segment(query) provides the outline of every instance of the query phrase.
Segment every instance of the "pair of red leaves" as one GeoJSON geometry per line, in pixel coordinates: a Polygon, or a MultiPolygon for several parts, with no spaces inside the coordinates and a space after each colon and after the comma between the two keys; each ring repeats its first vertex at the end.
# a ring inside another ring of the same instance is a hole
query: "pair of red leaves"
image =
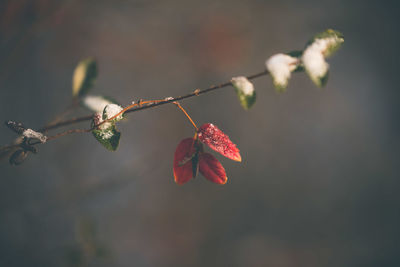
{"type": "Polygon", "coordinates": [[[222,155],[235,161],[241,161],[239,150],[234,143],[230,140],[228,136],[221,131],[218,127],[209,123],[205,123],[197,131],[195,138],[186,138],[180,142],[175,152],[173,167],[174,177],[176,184],[183,184],[195,177],[199,171],[204,177],[212,182],[219,184],[224,184],[227,182],[227,178],[225,170],[219,161],[212,155],[203,151],[203,148],[201,142],[205,144],[222,155]]]}

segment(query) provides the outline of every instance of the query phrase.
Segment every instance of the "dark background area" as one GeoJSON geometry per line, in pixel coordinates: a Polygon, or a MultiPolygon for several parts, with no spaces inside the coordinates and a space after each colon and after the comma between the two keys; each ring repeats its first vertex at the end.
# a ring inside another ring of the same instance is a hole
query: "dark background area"
{"type": "MultiPolygon", "coordinates": [[[[345,44],[330,61],[331,73],[326,89],[318,90],[304,73],[293,75],[286,94],[276,94],[269,76],[254,80],[258,100],[251,111],[242,110],[231,87],[181,102],[198,124],[213,122],[226,132],[242,151],[243,163],[236,163],[215,154],[227,171],[229,179],[225,186],[217,186],[200,177],[178,187],[173,180],[172,167],[173,153],[180,140],[193,134],[192,127],[176,108],[169,105],[133,114],[118,126],[123,134],[118,152],[108,152],[89,134],[70,135],[39,147],[39,153],[30,157],[19,167],[10,166],[5,159],[0,164],[0,266],[320,266],[399,266],[400,217],[399,200],[399,78],[399,7],[396,1],[121,1],[77,1],[23,0],[19,1],[0,1],[0,121],[15,120],[37,129],[57,115],[70,103],[72,73],[78,61],[92,55],[99,63],[99,76],[91,93],[111,96],[124,105],[139,98],[149,99],[180,95],[228,80],[234,76],[251,74],[263,70],[265,60],[273,54],[302,48],[311,36],[330,27],[345,33],[345,44]]],[[[16,137],[4,125],[0,130],[1,145],[7,144],[16,137]]],[[[83,108],[70,116],[89,114],[83,108]]],[[[77,126],[87,129],[89,122],[77,126]]]]}

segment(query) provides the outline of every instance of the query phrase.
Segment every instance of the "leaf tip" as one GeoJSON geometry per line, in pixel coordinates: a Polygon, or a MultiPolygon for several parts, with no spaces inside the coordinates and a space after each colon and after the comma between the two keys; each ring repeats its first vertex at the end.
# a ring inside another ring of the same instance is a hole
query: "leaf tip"
{"type": "Polygon", "coordinates": [[[237,155],[236,154],[233,158],[233,160],[238,162],[242,162],[242,158],[240,154],[238,152],[237,155]]]}
{"type": "Polygon", "coordinates": [[[238,97],[240,103],[242,107],[246,110],[250,109],[254,104],[256,100],[256,93],[254,87],[254,85],[244,76],[240,76],[236,77],[231,78],[232,87],[233,86],[238,97]]]}
{"type": "Polygon", "coordinates": [[[98,70],[96,61],[93,57],[89,57],[79,62],[74,71],[72,82],[72,93],[73,97],[80,97],[86,95],[89,90],[93,85],[98,73],[98,70]]]}

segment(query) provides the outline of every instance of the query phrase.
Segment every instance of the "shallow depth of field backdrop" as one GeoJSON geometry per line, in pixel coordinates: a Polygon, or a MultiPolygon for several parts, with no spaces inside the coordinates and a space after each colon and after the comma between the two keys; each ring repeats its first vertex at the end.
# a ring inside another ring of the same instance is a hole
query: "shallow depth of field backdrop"
{"type": "MultiPolygon", "coordinates": [[[[174,184],[172,170],[173,153],[180,140],[193,134],[192,126],[172,104],[128,115],[129,119],[119,124],[122,135],[119,150],[113,153],[106,150],[89,134],[79,134],[61,138],[39,147],[39,154],[31,156],[22,166],[14,167],[5,162],[0,163],[0,266],[317,266],[399,266],[400,217],[399,174],[398,160],[399,154],[399,37],[397,33],[399,8],[394,1],[145,1],[88,1],[12,0],[0,2],[0,121],[18,120],[33,128],[39,128],[67,106],[71,95],[71,78],[77,62],[88,56],[95,56],[99,65],[99,76],[91,93],[111,96],[124,105],[135,99],[175,96],[227,80],[234,76],[251,74],[264,70],[264,61],[273,54],[302,48],[311,36],[330,27],[345,33],[345,43],[330,61],[331,73],[326,89],[318,90],[305,74],[294,74],[286,94],[275,94],[270,77],[256,78],[257,102],[248,113],[241,108],[231,87],[181,102],[198,123],[213,122],[226,132],[242,151],[243,163],[236,163],[215,154],[226,168],[229,180],[224,187],[210,183],[201,176],[182,186],[174,184]]],[[[16,136],[3,125],[0,129],[1,146],[9,142],[16,136]]],[[[90,123],[83,123],[78,127],[85,128],[90,123]]],[[[88,113],[81,109],[75,115],[88,113]]]]}

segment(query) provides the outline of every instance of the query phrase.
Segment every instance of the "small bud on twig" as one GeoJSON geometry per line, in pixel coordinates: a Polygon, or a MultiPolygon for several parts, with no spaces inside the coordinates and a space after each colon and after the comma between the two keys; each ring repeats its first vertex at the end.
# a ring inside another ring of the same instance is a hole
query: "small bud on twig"
{"type": "Polygon", "coordinates": [[[27,157],[28,153],[27,151],[20,149],[16,151],[10,156],[9,163],[12,165],[19,165],[23,163],[27,157]]]}
{"type": "Polygon", "coordinates": [[[5,121],[5,125],[16,133],[18,134],[22,134],[25,129],[26,129],[23,125],[22,123],[16,122],[9,120],[11,121],[5,121]]]}

